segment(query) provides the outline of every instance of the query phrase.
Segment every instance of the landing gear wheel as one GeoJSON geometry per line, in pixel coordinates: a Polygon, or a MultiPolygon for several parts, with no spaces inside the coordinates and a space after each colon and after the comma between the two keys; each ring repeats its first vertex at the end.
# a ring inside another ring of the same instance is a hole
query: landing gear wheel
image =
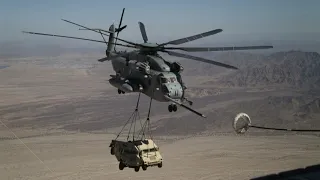
{"type": "Polygon", "coordinates": [[[119,88],[118,90],[118,94],[121,94],[122,92],[119,88]]]}
{"type": "Polygon", "coordinates": [[[177,111],[177,107],[174,103],[174,105],[172,105],[172,109],[175,113],[177,111]]]}
{"type": "Polygon", "coordinates": [[[110,155],[114,155],[114,147],[111,147],[110,153],[112,154],[110,155]]]}
{"type": "Polygon", "coordinates": [[[125,94],[124,90],[123,92],[122,90],[122,94],[125,94]]]}
{"type": "Polygon", "coordinates": [[[143,165],[142,168],[145,172],[147,170],[147,166],[145,165],[143,165]]]}
{"type": "Polygon", "coordinates": [[[190,101],[189,104],[191,107],[193,104],[193,102],[190,101]]]}
{"type": "Polygon", "coordinates": [[[123,170],[125,166],[121,161],[119,164],[119,170],[123,170]]]}
{"type": "Polygon", "coordinates": [[[173,111],[173,107],[171,103],[169,106],[168,104],[168,111],[171,112],[173,111]]]}
{"type": "Polygon", "coordinates": [[[161,168],[163,164],[162,163],[162,162],[158,164],[158,168],[161,168]]]}
{"type": "Polygon", "coordinates": [[[138,172],[140,168],[140,166],[138,166],[134,168],[135,172],[138,172]]]}

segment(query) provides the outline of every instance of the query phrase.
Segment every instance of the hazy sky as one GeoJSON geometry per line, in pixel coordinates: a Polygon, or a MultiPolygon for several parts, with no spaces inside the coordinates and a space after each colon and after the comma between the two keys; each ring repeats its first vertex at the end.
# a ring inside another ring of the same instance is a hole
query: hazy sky
{"type": "Polygon", "coordinates": [[[34,0],[0,0],[0,42],[12,40],[14,41],[29,40],[51,40],[56,38],[21,34],[22,30],[78,36],[97,39],[102,39],[99,35],[92,32],[79,31],[78,27],[59,20],[62,18],[91,27],[97,27],[107,29],[114,20],[118,23],[121,13],[123,7],[127,8],[122,22],[128,26],[119,37],[142,42],[141,35],[139,31],[138,21],[144,22],[147,32],[150,41],[163,42],[170,39],[187,36],[217,28],[221,28],[225,31],[208,40],[212,40],[231,39],[229,35],[242,34],[239,38],[251,35],[256,38],[267,39],[272,34],[276,34],[282,38],[293,39],[318,39],[309,35],[320,32],[320,13],[319,9],[320,5],[320,0],[125,0],[34,0]]]}

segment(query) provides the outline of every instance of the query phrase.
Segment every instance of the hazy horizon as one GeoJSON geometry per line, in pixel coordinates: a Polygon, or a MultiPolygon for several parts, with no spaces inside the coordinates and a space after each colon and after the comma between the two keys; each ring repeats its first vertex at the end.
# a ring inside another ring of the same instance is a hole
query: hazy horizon
{"type": "Polygon", "coordinates": [[[320,15],[318,9],[320,2],[313,0],[303,1],[293,0],[289,2],[272,0],[266,2],[249,0],[237,1],[210,1],[206,0],[194,2],[189,0],[182,1],[178,0],[174,2],[168,0],[151,2],[144,0],[138,2],[126,1],[115,1],[109,2],[101,0],[90,1],[78,0],[63,1],[59,0],[46,2],[38,0],[27,1],[17,0],[1,2],[0,11],[0,27],[0,53],[8,52],[12,48],[29,48],[35,46],[58,46],[62,48],[105,48],[104,44],[60,38],[23,34],[21,30],[73,36],[102,40],[101,36],[93,32],[79,31],[77,26],[61,21],[62,18],[90,27],[107,29],[114,21],[117,27],[120,17],[122,8],[126,8],[123,20],[123,25],[128,25],[126,29],[120,33],[119,37],[139,43],[143,42],[139,29],[138,21],[142,21],[145,25],[149,41],[159,43],[219,28],[223,29],[223,32],[207,38],[184,44],[184,46],[199,45],[229,46],[236,45],[271,45],[284,47],[289,50],[293,48],[320,52],[320,26],[317,19],[320,15]]]}

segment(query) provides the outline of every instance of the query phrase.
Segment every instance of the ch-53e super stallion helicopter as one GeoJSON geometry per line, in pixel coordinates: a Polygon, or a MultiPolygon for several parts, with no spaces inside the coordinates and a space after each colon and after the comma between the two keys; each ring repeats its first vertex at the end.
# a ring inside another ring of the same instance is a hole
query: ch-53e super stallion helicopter
{"type": "Polygon", "coordinates": [[[233,47],[166,47],[166,45],[177,45],[192,41],[222,32],[222,29],[217,29],[191,36],[159,44],[155,43],[148,43],[148,39],[144,24],[139,21],[139,26],[144,43],[139,44],[118,38],[119,32],[126,28],[126,25],[121,27],[124,11],[126,9],[123,9],[118,29],[113,23],[108,30],[105,30],[96,28],[92,29],[70,21],[62,19],[62,20],[83,28],[82,30],[90,30],[101,34],[103,41],[76,37],[30,32],[22,31],[25,33],[40,35],[60,37],[84,40],[107,44],[106,57],[97,60],[101,62],[107,61],[111,61],[113,68],[116,73],[115,75],[111,75],[110,84],[117,88],[119,94],[135,92],[143,93],[151,98],[149,109],[149,113],[152,99],[162,102],[170,102],[168,108],[168,112],[177,111],[177,104],[198,115],[203,117],[207,117],[202,114],[185,105],[186,101],[191,106],[192,102],[185,97],[185,91],[186,87],[183,82],[180,74],[184,69],[179,62],[170,62],[161,57],[157,52],[163,52],[173,56],[180,57],[211,64],[227,68],[236,69],[236,67],[222,63],[203,58],[180,53],[168,50],[180,50],[190,52],[213,51],[243,50],[256,49],[266,49],[273,48],[273,46],[255,46],[233,47]],[[138,49],[129,52],[123,51],[118,51],[114,48],[118,45],[120,46],[138,49]],[[108,42],[106,41],[104,36],[109,36],[108,42]],[[128,44],[121,44],[116,42],[121,41],[128,44]]]}

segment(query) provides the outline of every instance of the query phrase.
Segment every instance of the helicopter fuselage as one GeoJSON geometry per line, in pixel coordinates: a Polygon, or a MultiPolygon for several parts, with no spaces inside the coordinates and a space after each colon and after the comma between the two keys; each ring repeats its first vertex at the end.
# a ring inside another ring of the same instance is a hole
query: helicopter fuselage
{"type": "MultiPolygon", "coordinates": [[[[118,57],[114,59],[111,58],[112,65],[116,75],[109,80],[110,84],[119,89],[120,91],[129,93],[132,92],[141,92],[150,97],[158,101],[162,102],[166,102],[170,101],[165,97],[167,96],[182,103],[184,96],[184,90],[181,83],[182,83],[181,78],[179,72],[172,72],[171,64],[158,55],[148,55],[142,54],[138,52],[132,52],[126,57],[118,57]]],[[[116,54],[115,52],[114,54],[109,54],[114,57],[116,54]]]]}

